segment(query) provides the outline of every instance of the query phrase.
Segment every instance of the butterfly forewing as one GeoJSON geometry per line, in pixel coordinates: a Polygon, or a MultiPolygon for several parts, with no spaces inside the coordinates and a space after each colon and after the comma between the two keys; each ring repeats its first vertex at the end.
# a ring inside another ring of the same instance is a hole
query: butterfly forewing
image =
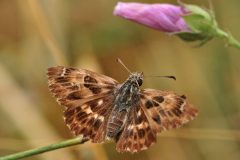
{"type": "Polygon", "coordinates": [[[68,68],[60,66],[56,67],[53,67],[48,69],[48,82],[50,91],[53,93],[59,103],[67,107],[72,107],[71,103],[77,101],[81,103],[88,100],[89,99],[93,99],[97,97],[98,96],[103,96],[103,95],[111,93],[118,83],[118,82],[111,78],[103,75],[101,75],[91,71],[83,69],[69,68],[68,68]]]}
{"type": "Polygon", "coordinates": [[[114,95],[114,90],[119,83],[113,79],[109,77],[92,72],[87,70],[81,69],[60,67],[53,67],[48,69],[48,77],[49,89],[57,99],[57,100],[61,105],[65,106],[64,114],[64,118],[67,125],[70,129],[75,135],[82,135],[86,138],[90,138],[95,142],[100,142],[104,140],[104,135],[106,131],[105,127],[107,119],[113,105],[114,95]]]}
{"type": "Polygon", "coordinates": [[[172,92],[163,91],[151,89],[145,89],[141,91],[141,101],[143,108],[144,112],[151,123],[153,129],[159,132],[160,131],[167,130],[173,128],[177,128],[181,126],[196,117],[198,113],[198,110],[190,104],[187,101],[185,96],[180,96],[172,92]]]}

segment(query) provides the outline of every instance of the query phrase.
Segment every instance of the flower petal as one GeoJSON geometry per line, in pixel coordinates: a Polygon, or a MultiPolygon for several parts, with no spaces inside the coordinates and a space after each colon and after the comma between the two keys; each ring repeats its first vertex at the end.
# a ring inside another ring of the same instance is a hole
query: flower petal
{"type": "Polygon", "coordinates": [[[114,15],[116,15],[124,18],[130,20],[143,24],[147,26],[161,31],[168,32],[178,32],[189,31],[189,29],[183,18],[180,16],[186,14],[186,11],[184,10],[179,6],[172,5],[168,4],[153,4],[135,3],[131,2],[133,3],[118,2],[114,10],[114,15]]]}

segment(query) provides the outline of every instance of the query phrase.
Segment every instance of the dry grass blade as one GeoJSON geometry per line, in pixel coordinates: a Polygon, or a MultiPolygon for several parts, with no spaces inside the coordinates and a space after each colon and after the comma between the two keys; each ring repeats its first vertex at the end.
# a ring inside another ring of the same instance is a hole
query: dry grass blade
{"type": "MultiPolygon", "coordinates": [[[[41,3],[37,0],[28,0],[28,7],[24,6],[24,8],[28,9],[30,13],[31,16],[32,14],[32,18],[36,25],[39,31],[39,32],[50,51],[57,64],[66,65],[67,65],[67,62],[62,51],[62,49],[58,44],[56,39],[51,31],[49,24],[49,22],[47,22],[46,15],[44,15],[44,11],[40,4],[41,3]]],[[[20,3],[21,5],[21,2],[20,3]]]]}

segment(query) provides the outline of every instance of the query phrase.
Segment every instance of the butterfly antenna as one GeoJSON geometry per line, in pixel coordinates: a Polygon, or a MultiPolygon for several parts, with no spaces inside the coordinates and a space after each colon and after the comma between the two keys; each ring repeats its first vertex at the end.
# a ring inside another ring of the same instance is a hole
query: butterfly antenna
{"type": "Polygon", "coordinates": [[[131,72],[121,60],[120,58],[117,58],[117,62],[120,63],[131,75],[131,72]]]}
{"type": "Polygon", "coordinates": [[[145,78],[152,77],[156,77],[167,78],[171,79],[176,80],[176,77],[174,76],[145,76],[145,78]]]}

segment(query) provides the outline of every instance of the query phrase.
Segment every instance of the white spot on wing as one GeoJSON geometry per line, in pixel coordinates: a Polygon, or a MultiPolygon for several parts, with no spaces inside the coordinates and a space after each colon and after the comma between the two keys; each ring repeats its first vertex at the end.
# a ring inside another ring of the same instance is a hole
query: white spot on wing
{"type": "Polygon", "coordinates": [[[103,100],[101,98],[98,102],[98,105],[102,105],[103,104],[103,100]]]}
{"type": "Polygon", "coordinates": [[[140,117],[141,116],[141,112],[140,109],[137,113],[137,116],[140,117]]]}
{"type": "Polygon", "coordinates": [[[110,140],[113,139],[107,136],[105,138],[106,140],[110,140]]]}
{"type": "Polygon", "coordinates": [[[104,121],[104,117],[103,116],[99,116],[98,118],[100,121],[104,121]]]}
{"type": "Polygon", "coordinates": [[[104,121],[104,117],[99,115],[95,113],[94,116],[93,114],[94,119],[99,119],[100,121],[104,121]]]}
{"type": "Polygon", "coordinates": [[[86,105],[82,105],[81,108],[83,110],[87,109],[89,106],[85,104],[86,105]]]}
{"type": "Polygon", "coordinates": [[[148,147],[144,145],[141,149],[142,150],[146,150],[148,147]]]}
{"type": "Polygon", "coordinates": [[[60,76],[63,77],[64,76],[66,72],[66,68],[63,68],[63,70],[60,76]]]}
{"type": "Polygon", "coordinates": [[[85,112],[88,114],[93,113],[90,107],[89,107],[85,109],[85,112]]]}
{"type": "Polygon", "coordinates": [[[138,129],[147,128],[148,127],[148,123],[147,122],[144,122],[140,123],[138,126],[137,124],[138,129]]]}
{"type": "Polygon", "coordinates": [[[180,110],[183,111],[184,109],[185,104],[186,106],[186,101],[184,101],[184,103],[180,106],[180,110]]]}
{"type": "Polygon", "coordinates": [[[135,125],[129,125],[128,128],[128,130],[132,130],[134,126],[135,125]]]}
{"type": "Polygon", "coordinates": [[[93,118],[94,117],[95,120],[98,116],[98,114],[94,114],[93,118]]]}

